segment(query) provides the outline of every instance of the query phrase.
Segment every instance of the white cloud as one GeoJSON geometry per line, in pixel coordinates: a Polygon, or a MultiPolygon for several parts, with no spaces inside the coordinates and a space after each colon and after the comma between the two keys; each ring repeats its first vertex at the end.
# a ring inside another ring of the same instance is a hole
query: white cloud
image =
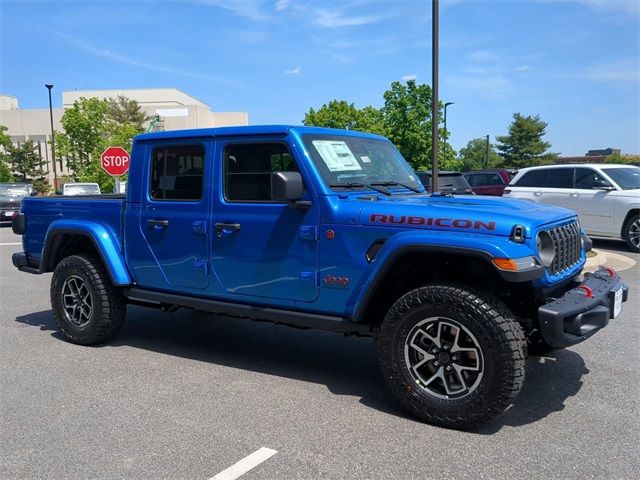
{"type": "Polygon", "coordinates": [[[260,3],[256,0],[195,0],[199,3],[223,9],[231,12],[235,14],[249,19],[255,21],[264,21],[269,19],[269,16],[262,11],[260,3]]]}
{"type": "Polygon", "coordinates": [[[240,86],[239,82],[233,81],[228,78],[193,71],[181,68],[176,68],[163,64],[155,64],[144,61],[106,49],[101,49],[89,43],[65,33],[49,29],[45,29],[54,35],[79,49],[84,51],[92,55],[108,59],[122,64],[172,75],[215,82],[227,85],[240,86]]]}
{"type": "Polygon", "coordinates": [[[600,64],[592,66],[586,70],[584,76],[589,79],[597,82],[612,83],[640,83],[640,67],[636,58],[632,58],[607,64],[600,64]]]}
{"type": "Polygon", "coordinates": [[[408,81],[413,80],[413,81],[417,80],[417,75],[415,74],[408,74],[401,77],[403,81],[407,82],[408,81]]]}
{"type": "Polygon", "coordinates": [[[478,62],[493,62],[499,59],[499,56],[495,53],[488,50],[477,50],[469,54],[469,58],[473,61],[478,62]]]}
{"type": "Polygon", "coordinates": [[[278,0],[275,5],[275,8],[278,12],[283,10],[287,8],[290,2],[290,0],[278,0]]]}
{"type": "Polygon", "coordinates": [[[319,26],[325,28],[335,28],[349,26],[360,26],[376,22],[380,20],[380,18],[375,16],[345,16],[341,13],[337,11],[327,10],[322,9],[316,11],[317,18],[316,16],[315,23],[319,26]]]}
{"type": "Polygon", "coordinates": [[[577,0],[578,2],[586,5],[597,11],[605,11],[635,14],[640,14],[640,2],[637,0],[577,0]]]}
{"type": "Polygon", "coordinates": [[[494,68],[488,68],[470,67],[465,69],[461,73],[448,76],[444,79],[454,87],[469,91],[472,91],[490,98],[498,99],[508,97],[513,91],[513,86],[511,80],[498,69],[494,68]]]}
{"type": "Polygon", "coordinates": [[[527,72],[535,69],[532,66],[528,65],[520,65],[515,67],[514,66],[514,71],[519,72],[527,72]]]}
{"type": "Polygon", "coordinates": [[[282,72],[286,75],[300,75],[301,71],[301,70],[299,66],[293,68],[285,70],[282,72]]]}

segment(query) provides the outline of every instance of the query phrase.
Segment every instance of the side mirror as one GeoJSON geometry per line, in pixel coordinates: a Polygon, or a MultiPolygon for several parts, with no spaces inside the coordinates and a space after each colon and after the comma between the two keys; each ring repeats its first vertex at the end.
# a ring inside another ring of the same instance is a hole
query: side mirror
{"type": "Polygon", "coordinates": [[[302,178],[299,172],[288,171],[290,172],[275,172],[271,174],[271,196],[273,201],[294,202],[300,199],[304,194],[305,190],[302,178]]]}
{"type": "Polygon", "coordinates": [[[601,179],[602,180],[596,180],[593,185],[593,188],[598,190],[609,191],[615,190],[615,188],[610,184],[606,181],[601,179]]]}

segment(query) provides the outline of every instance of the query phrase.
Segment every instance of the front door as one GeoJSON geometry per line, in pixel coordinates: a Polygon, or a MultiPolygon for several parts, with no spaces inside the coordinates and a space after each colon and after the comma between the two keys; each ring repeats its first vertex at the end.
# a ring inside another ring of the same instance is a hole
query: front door
{"type": "MultiPolygon", "coordinates": [[[[224,289],[232,295],[300,301],[306,302],[313,301],[319,294],[318,271],[318,206],[314,202],[304,207],[272,201],[270,184],[272,172],[285,171],[300,171],[289,144],[285,140],[257,139],[249,142],[217,141],[216,158],[221,159],[216,166],[220,170],[218,190],[212,210],[212,264],[214,272],[224,289]]],[[[310,200],[309,183],[305,181],[307,189],[304,200],[310,200]]]]}
{"type": "Polygon", "coordinates": [[[139,285],[148,288],[159,288],[178,287],[178,290],[203,289],[209,285],[208,241],[210,201],[206,186],[207,169],[211,167],[210,156],[210,142],[201,143],[193,142],[188,143],[156,144],[149,149],[151,157],[149,161],[149,182],[140,204],[139,229],[154,260],[152,264],[136,267],[136,277],[139,285]]]}

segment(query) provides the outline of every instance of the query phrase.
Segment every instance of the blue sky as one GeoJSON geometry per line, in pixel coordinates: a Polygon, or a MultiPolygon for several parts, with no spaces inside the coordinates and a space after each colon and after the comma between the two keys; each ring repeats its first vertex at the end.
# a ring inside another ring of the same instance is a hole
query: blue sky
{"type": "MultiPolygon", "coordinates": [[[[427,0],[315,0],[79,1],[0,0],[0,91],[19,97],[21,108],[42,108],[47,106],[45,83],[55,83],[54,104],[61,106],[61,91],[76,89],[176,87],[200,99],[218,111],[248,111],[251,124],[300,123],[306,111],[338,97],[360,105],[382,106],[382,95],[392,82],[415,77],[419,83],[431,83],[431,3],[427,0]]],[[[549,125],[547,138],[552,144],[552,150],[567,155],[584,154],[589,148],[619,147],[626,153],[640,153],[640,0],[448,0],[440,1],[440,97],[456,104],[449,107],[448,124],[451,144],[458,150],[471,138],[505,134],[513,112],[539,114],[549,125]]]]}

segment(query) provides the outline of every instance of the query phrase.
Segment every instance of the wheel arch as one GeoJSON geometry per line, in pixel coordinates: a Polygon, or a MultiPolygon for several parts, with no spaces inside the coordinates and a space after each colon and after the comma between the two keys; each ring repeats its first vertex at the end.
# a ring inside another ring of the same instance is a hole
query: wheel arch
{"type": "Polygon", "coordinates": [[[40,264],[40,273],[53,271],[57,265],[62,259],[74,254],[90,252],[98,255],[106,269],[114,286],[131,286],[132,280],[116,238],[104,225],[94,222],[67,220],[53,222],[50,226],[45,238],[40,264]]]}
{"type": "Polygon", "coordinates": [[[620,234],[622,238],[625,238],[625,228],[627,224],[631,217],[635,215],[640,214],[640,207],[636,206],[633,206],[627,213],[621,225],[620,234]]]}
{"type": "MultiPolygon", "coordinates": [[[[516,291],[521,295],[530,295],[532,278],[510,278],[492,264],[491,260],[497,256],[479,248],[436,245],[412,244],[399,248],[389,255],[377,269],[374,276],[363,289],[356,303],[352,318],[354,322],[379,324],[387,311],[397,299],[409,291],[420,286],[437,281],[455,282],[487,289],[496,289],[512,292],[516,291]]],[[[513,305],[514,311],[519,309],[517,305],[513,305]]],[[[506,303],[512,303],[507,298],[506,303]]],[[[541,269],[538,275],[542,275],[541,269]]]]}

